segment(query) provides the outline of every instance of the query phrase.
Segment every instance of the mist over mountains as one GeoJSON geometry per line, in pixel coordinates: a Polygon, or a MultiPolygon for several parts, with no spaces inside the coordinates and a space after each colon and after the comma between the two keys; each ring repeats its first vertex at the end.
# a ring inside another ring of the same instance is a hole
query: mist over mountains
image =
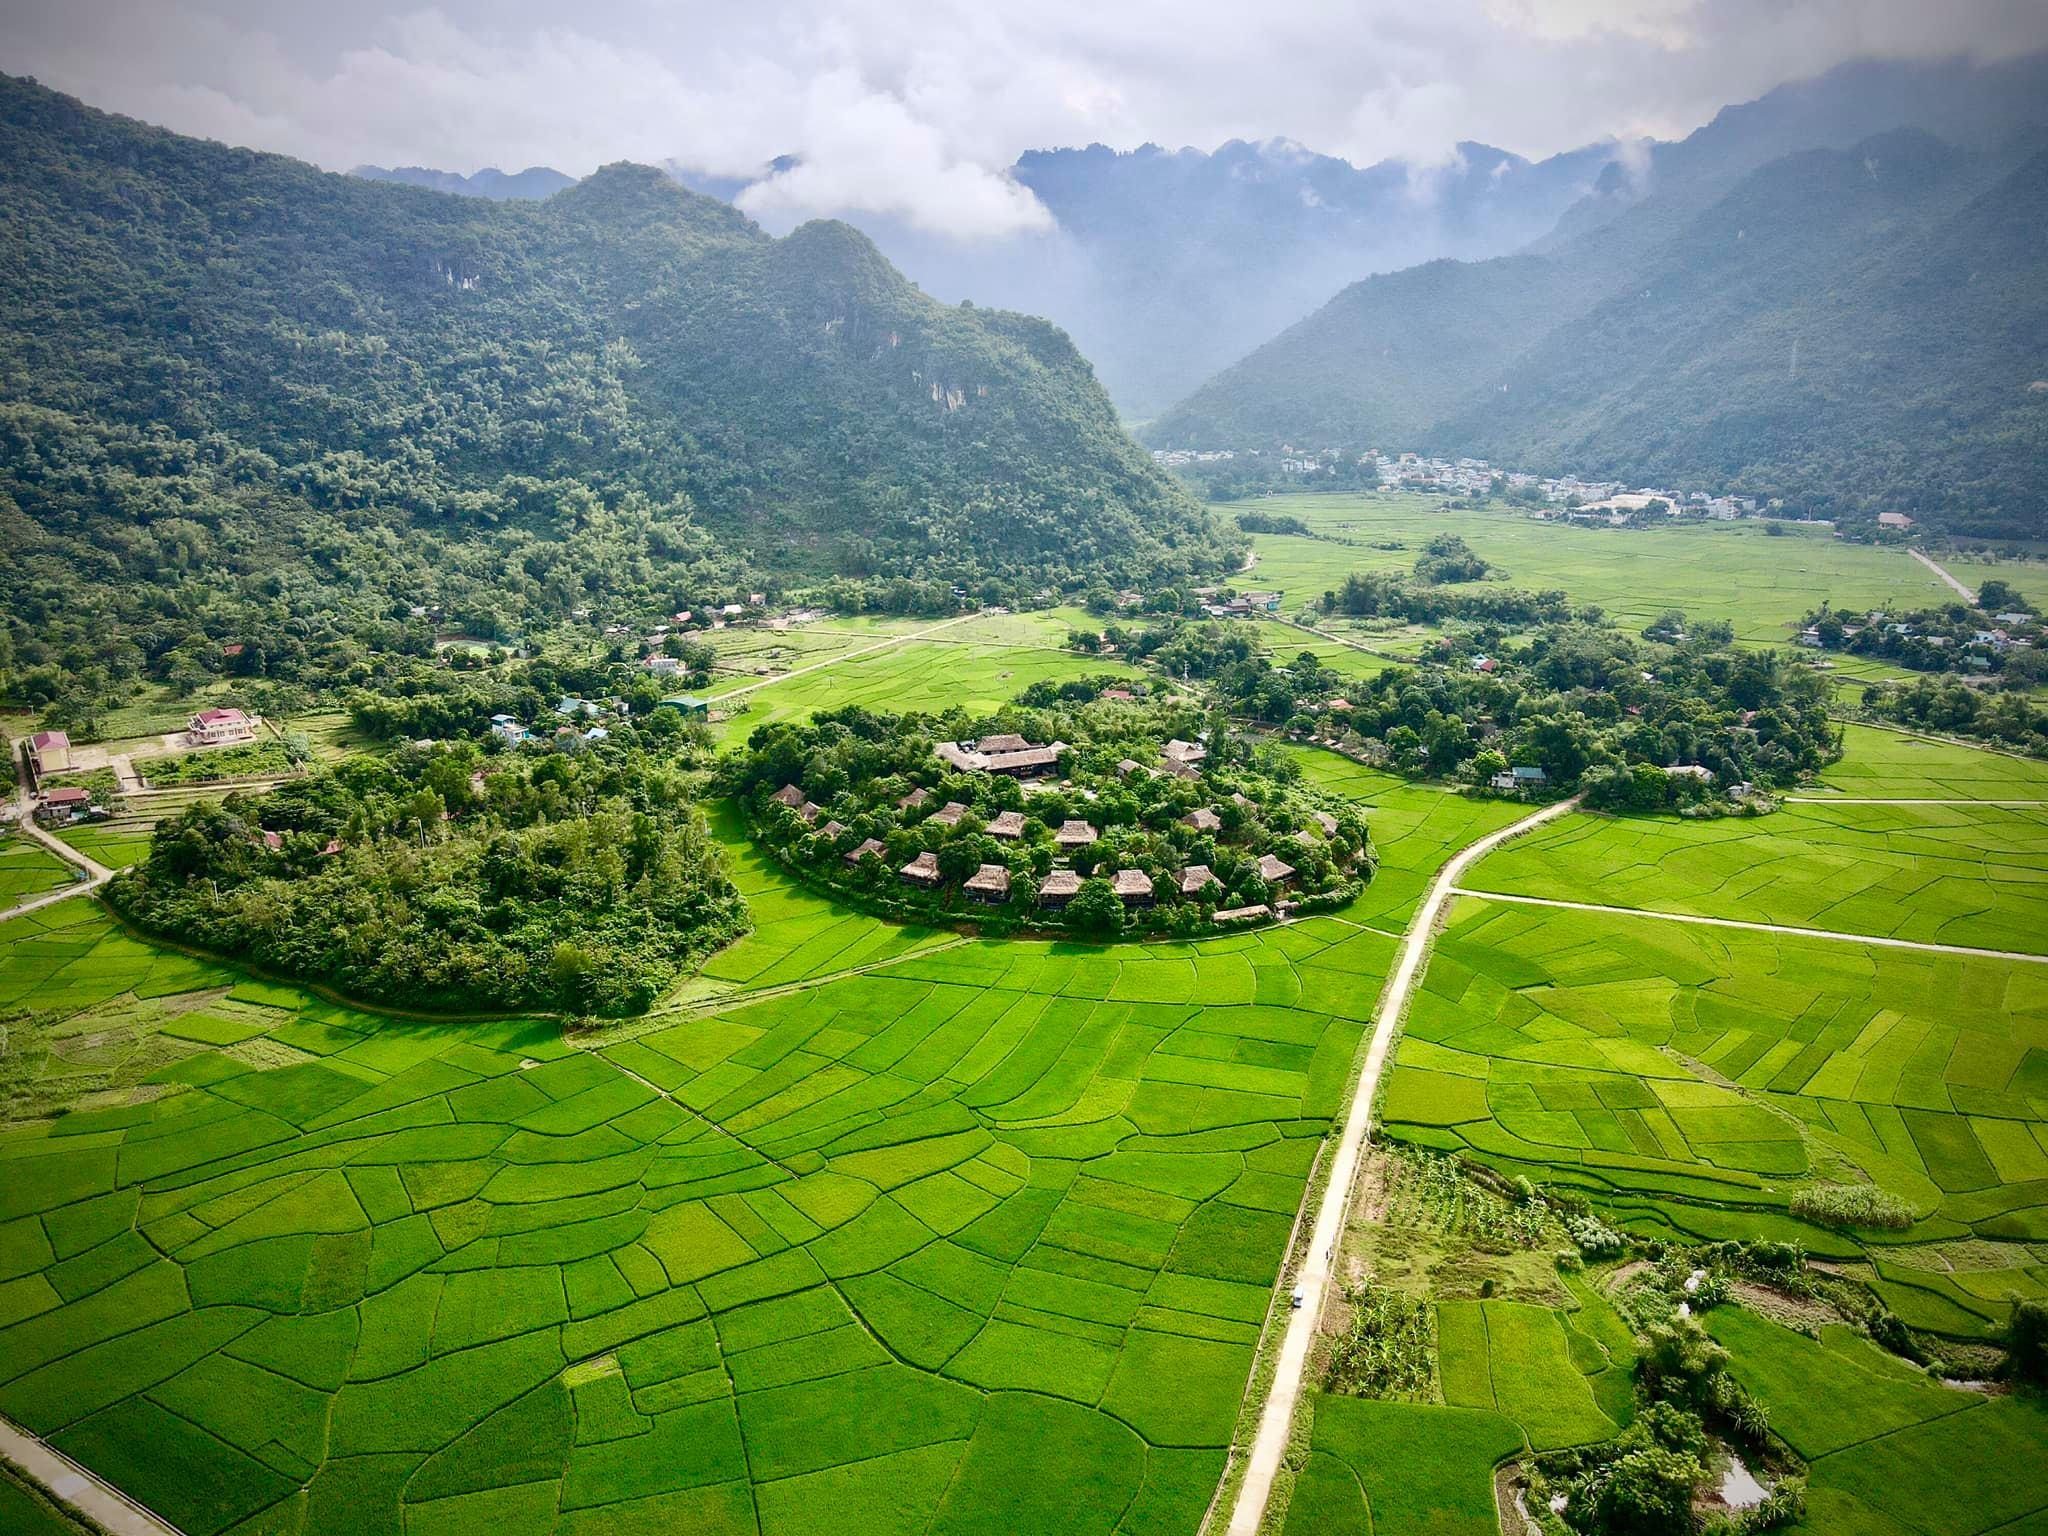
{"type": "Polygon", "coordinates": [[[1204,385],[1142,432],[1155,447],[1414,448],[1478,456],[1516,467],[1776,496],[1813,513],[1860,519],[1904,509],[1963,531],[2034,537],[2048,524],[2048,384],[2048,67],[2038,58],[1996,68],[1864,66],[1724,114],[1683,143],[1655,148],[1642,192],[1608,185],[1568,212],[1550,236],[1511,256],[1479,262],[1438,262],[1365,279],[1204,385]],[[1827,140],[1903,116],[1920,121],[1880,128],[1844,147],[1825,142],[1777,153],[1798,138],[1827,140]]]}
{"type": "MultiPolygon", "coordinates": [[[[1041,313],[1068,330],[1128,421],[1149,421],[1357,280],[1447,258],[1464,261],[1559,248],[1654,196],[1672,210],[1702,208],[1752,170],[1792,152],[1846,148],[1891,128],[1916,127],[1958,146],[1988,149],[2043,116],[2048,64],[2040,56],[1986,67],[1965,61],[1855,63],[1727,109],[1680,142],[1610,141],[1534,161],[1482,144],[1464,143],[1440,166],[1392,160],[1361,167],[1284,139],[1228,142],[1214,150],[1088,147],[1027,151],[1009,171],[1054,217],[1050,231],[973,241],[930,232],[896,216],[846,213],[904,272],[934,297],[1041,313]]],[[[691,189],[729,201],[796,164],[782,159],[749,178],[692,171],[686,145],[667,168],[691,189]]],[[[479,186],[443,185],[442,189],[498,196],[546,195],[545,172],[478,173],[479,186]]],[[[377,173],[430,186],[433,172],[377,173]]]]}

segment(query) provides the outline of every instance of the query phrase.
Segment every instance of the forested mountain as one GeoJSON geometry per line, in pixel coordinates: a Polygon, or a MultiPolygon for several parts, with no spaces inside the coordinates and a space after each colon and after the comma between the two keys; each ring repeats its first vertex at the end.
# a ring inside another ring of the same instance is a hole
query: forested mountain
{"type": "MultiPolygon", "coordinates": [[[[1535,161],[1480,143],[1461,143],[1441,165],[1392,158],[1362,167],[1284,139],[1171,150],[1150,143],[1124,152],[1102,145],[1026,151],[1009,171],[1052,214],[1054,228],[999,238],[955,239],[891,215],[848,214],[909,277],[940,299],[1000,305],[1050,317],[1071,333],[1128,419],[1155,417],[1214,374],[1361,279],[1441,259],[1477,261],[1527,248],[1548,252],[1654,198],[1659,219],[1684,220],[1703,210],[1744,175],[1784,155],[1811,148],[1844,148],[1897,127],[1920,127],[1961,146],[1992,149],[2025,125],[2048,121],[2048,60],[2036,57],[1987,66],[1960,60],[1853,63],[1733,107],[1681,142],[1602,142],[1535,161]]],[[[692,171],[687,144],[666,167],[693,190],[727,200],[798,162],[786,156],[745,177],[692,171]]],[[[446,172],[390,172],[451,190],[495,195],[446,172]]]]}
{"type": "Polygon", "coordinates": [[[1138,583],[1221,569],[1232,557],[1193,502],[1124,433],[1087,363],[1054,325],[1019,315],[939,305],[904,280],[863,236],[841,223],[808,224],[781,241],[650,167],[612,166],[543,203],[458,198],[325,173],[292,160],[199,142],[94,111],[28,81],[0,80],[0,315],[0,593],[21,661],[130,668],[192,638],[245,639],[250,609],[381,618],[436,603],[506,630],[580,606],[682,605],[816,572],[988,583],[999,593],[1111,572],[1138,583]]]}
{"type": "MultiPolygon", "coordinates": [[[[998,239],[954,239],[888,216],[849,215],[912,278],[940,298],[1002,304],[1056,317],[1095,365],[1119,407],[1134,420],[1158,412],[1206,377],[1360,276],[1442,256],[1482,257],[1503,253],[1545,234],[1563,212],[1588,195],[1620,147],[1605,143],[1534,162],[1489,146],[1467,142],[1441,166],[1388,160],[1361,167],[1280,138],[1258,143],[1231,140],[1212,152],[1151,145],[1121,152],[1102,145],[1026,152],[1009,171],[1053,215],[1054,229],[998,239]]],[[[689,184],[714,195],[735,197],[748,182],[679,172],[689,184]]]]}
{"type": "Polygon", "coordinates": [[[494,200],[543,199],[572,184],[577,179],[548,167],[533,167],[510,174],[489,166],[470,175],[415,166],[389,168],[370,165],[352,167],[350,175],[367,180],[399,183],[460,195],[475,196],[494,200]]]}
{"type": "Polygon", "coordinates": [[[1147,433],[1156,446],[1299,445],[1428,449],[1482,456],[1519,467],[1777,495],[1804,509],[1853,519],[1900,507],[1968,532],[2040,535],[2048,523],[2048,269],[2048,138],[2024,134],[1992,153],[1959,149],[1918,132],[1892,132],[1850,148],[1789,155],[1749,174],[1695,213],[1684,194],[1654,195],[1547,251],[1477,264],[1443,263],[1362,282],[1202,388],[1147,433]]]}

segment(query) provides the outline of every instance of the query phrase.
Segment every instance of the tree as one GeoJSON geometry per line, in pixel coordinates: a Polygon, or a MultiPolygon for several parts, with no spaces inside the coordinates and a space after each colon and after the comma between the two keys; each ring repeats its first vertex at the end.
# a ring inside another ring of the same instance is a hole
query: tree
{"type": "Polygon", "coordinates": [[[2038,1386],[2048,1385],[2048,1301],[2030,1297],[2015,1304],[2007,1332],[2008,1355],[2013,1374],[2020,1380],[2038,1386]]]}
{"type": "Polygon", "coordinates": [[[1109,880],[1098,876],[1085,880],[1066,906],[1066,919],[1070,925],[1081,931],[1113,936],[1122,930],[1125,915],[1122,901],[1115,892],[1109,880]]]}

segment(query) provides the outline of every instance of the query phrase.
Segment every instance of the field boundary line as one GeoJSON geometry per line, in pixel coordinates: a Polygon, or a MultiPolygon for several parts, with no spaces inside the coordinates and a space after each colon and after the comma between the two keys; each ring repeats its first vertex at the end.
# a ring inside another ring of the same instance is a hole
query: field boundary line
{"type": "Polygon", "coordinates": [[[1273,1382],[1261,1413],[1243,1481],[1227,1529],[1227,1536],[1257,1536],[1290,1439],[1307,1363],[1326,1299],[1337,1244],[1348,1215],[1380,1080],[1437,928],[1465,870],[1504,843],[1577,808],[1579,796],[1552,804],[1486,835],[1455,853],[1437,872],[1406,933],[1399,959],[1382,993],[1372,1031],[1310,1239],[1294,1288],[1302,1293],[1302,1305],[1291,1309],[1273,1382]]]}
{"type": "Polygon", "coordinates": [[[708,705],[740,697],[803,675],[839,665],[912,641],[921,640],[953,626],[984,615],[979,611],[960,615],[923,629],[884,638],[872,644],[844,652],[834,657],[801,666],[756,682],[708,696],[705,701],[708,705]]]}
{"type": "Polygon", "coordinates": [[[1782,803],[1789,804],[1881,806],[1885,805],[1978,807],[1995,808],[2034,808],[2048,806],[2048,799],[1993,799],[1971,798],[1809,796],[1785,796],[1782,803]]]}
{"type": "Polygon", "coordinates": [[[1270,612],[1262,616],[1269,621],[1291,628],[1317,639],[1349,648],[1396,665],[1416,666],[1416,658],[1403,656],[1376,649],[1362,642],[1332,633],[1327,633],[1277,614],[1270,612]]]}
{"type": "Polygon", "coordinates": [[[112,1536],[185,1536],[181,1529],[165,1520],[50,1444],[6,1418],[0,1416],[0,1455],[50,1496],[104,1528],[112,1536]]]}
{"type": "Polygon", "coordinates": [[[1970,957],[2048,964],[2048,954],[1993,949],[1754,921],[1617,906],[1462,888],[1451,894],[1476,899],[1741,930],[1762,932],[1794,937],[1836,941],[1970,957]]]}

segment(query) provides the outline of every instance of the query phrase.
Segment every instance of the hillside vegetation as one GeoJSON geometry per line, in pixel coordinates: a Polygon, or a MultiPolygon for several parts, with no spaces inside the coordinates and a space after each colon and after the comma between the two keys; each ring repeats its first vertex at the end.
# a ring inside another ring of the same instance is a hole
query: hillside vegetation
{"type": "Polygon", "coordinates": [[[2048,214],[2048,153],[2037,135],[1985,153],[1956,149],[1918,131],[1871,138],[1847,151],[1817,150],[1774,160],[1695,212],[1697,188],[1653,197],[1547,250],[1479,264],[1440,263],[1359,283],[1194,394],[1147,433],[1156,445],[1422,448],[1488,457],[1511,467],[1780,496],[1793,508],[1859,522],[1901,507],[1965,533],[2039,536],[2048,494],[2048,261],[2036,236],[2048,214]]]}
{"type": "Polygon", "coordinates": [[[131,671],[192,636],[243,639],[253,610],[356,627],[429,603],[478,615],[502,632],[593,602],[663,609],[818,572],[987,584],[1008,593],[1110,570],[1138,582],[1222,568],[1230,556],[1200,511],[1122,432],[1085,359],[1047,322],[929,300],[846,225],[810,223],[781,240],[649,167],[613,165],[545,202],[490,202],[327,174],[295,161],[181,137],[94,111],[25,80],[0,79],[0,240],[16,257],[0,277],[0,535],[12,554],[0,582],[21,660],[131,671]]]}

